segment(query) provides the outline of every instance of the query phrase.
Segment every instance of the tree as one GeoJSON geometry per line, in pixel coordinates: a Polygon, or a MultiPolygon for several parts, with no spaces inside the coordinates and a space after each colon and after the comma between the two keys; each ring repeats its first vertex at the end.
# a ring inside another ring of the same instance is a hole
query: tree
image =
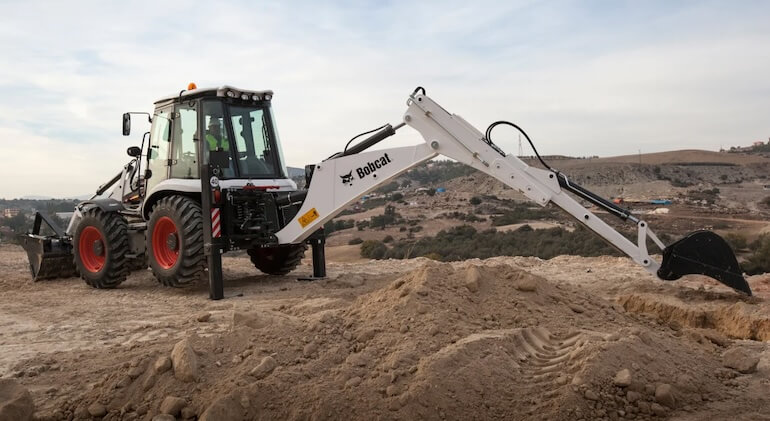
{"type": "Polygon", "coordinates": [[[397,182],[393,181],[393,182],[389,183],[384,186],[377,189],[378,192],[384,194],[391,193],[395,191],[399,188],[399,184],[397,182]]]}
{"type": "Polygon", "coordinates": [[[360,253],[362,257],[373,259],[382,259],[385,255],[387,251],[387,246],[380,241],[372,240],[366,240],[361,246],[360,253]]]}
{"type": "Polygon", "coordinates": [[[23,233],[27,231],[28,225],[26,216],[23,212],[19,212],[16,216],[9,218],[5,219],[4,223],[11,228],[14,232],[19,233],[23,233]]]}

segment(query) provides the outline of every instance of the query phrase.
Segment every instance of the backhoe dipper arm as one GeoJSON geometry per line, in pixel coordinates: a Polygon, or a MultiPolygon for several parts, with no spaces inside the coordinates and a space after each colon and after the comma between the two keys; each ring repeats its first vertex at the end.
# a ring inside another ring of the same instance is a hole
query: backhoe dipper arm
{"type": "Polygon", "coordinates": [[[408,108],[403,118],[404,123],[418,131],[426,142],[421,145],[344,155],[339,154],[317,165],[305,200],[296,218],[276,234],[281,243],[294,243],[301,242],[361,196],[414,166],[440,154],[470,166],[517,190],[542,207],[552,202],[627,255],[649,272],[663,279],[672,280],[689,273],[703,273],[735,288],[751,294],[737,266],[734,255],[722,238],[708,231],[705,237],[696,234],[700,246],[711,246],[720,256],[726,248],[732,258],[729,263],[717,264],[716,268],[708,267],[705,256],[695,255],[690,244],[680,244],[677,250],[672,249],[687,238],[667,248],[649,228],[647,223],[621,208],[581,187],[571,183],[563,173],[531,167],[515,156],[504,154],[497,146],[487,141],[482,133],[459,116],[449,113],[418,89],[407,100],[408,108]],[[637,225],[637,243],[629,240],[567,194],[565,190],[569,191],[637,225]],[[649,255],[647,248],[648,236],[664,253],[664,268],[649,255]],[[666,252],[673,256],[666,262],[666,252]]]}

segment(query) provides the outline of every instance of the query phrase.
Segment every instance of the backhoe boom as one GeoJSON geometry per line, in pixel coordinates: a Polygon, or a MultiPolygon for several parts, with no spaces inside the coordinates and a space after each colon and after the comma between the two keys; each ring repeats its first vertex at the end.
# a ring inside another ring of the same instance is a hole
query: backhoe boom
{"type": "MultiPolygon", "coordinates": [[[[281,243],[300,243],[364,194],[377,188],[407,170],[438,155],[442,155],[472,167],[515,189],[540,206],[554,203],[601,237],[623,252],[649,272],[663,279],[671,280],[686,274],[697,273],[708,275],[736,289],[751,294],[750,288],[740,273],[732,250],[715,234],[692,233],[700,239],[686,244],[677,243],[680,253],[664,253],[663,271],[660,263],[651,257],[647,249],[648,236],[662,251],[667,248],[643,220],[569,181],[567,176],[554,170],[531,167],[517,157],[503,152],[478,130],[458,115],[450,114],[418,88],[407,101],[408,108],[402,122],[421,133],[425,143],[413,146],[362,152],[367,148],[384,139],[386,135],[376,134],[355,147],[356,153],[340,153],[316,165],[306,197],[297,217],[276,234],[281,243]],[[617,216],[636,224],[637,230],[637,243],[629,240],[569,195],[567,191],[596,204],[617,216]],[[697,259],[698,251],[692,247],[704,247],[704,241],[717,250],[715,255],[724,255],[723,261],[705,261],[697,259]],[[670,261],[664,261],[668,254],[670,261]]],[[[391,127],[388,136],[396,132],[391,127]]]]}

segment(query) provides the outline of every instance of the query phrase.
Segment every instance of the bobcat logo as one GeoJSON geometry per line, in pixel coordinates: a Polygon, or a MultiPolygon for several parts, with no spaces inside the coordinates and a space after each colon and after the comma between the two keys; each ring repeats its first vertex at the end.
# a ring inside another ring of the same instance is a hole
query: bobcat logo
{"type": "Polygon", "coordinates": [[[351,184],[353,178],[352,171],[352,169],[348,174],[340,176],[343,184],[351,184]]]}

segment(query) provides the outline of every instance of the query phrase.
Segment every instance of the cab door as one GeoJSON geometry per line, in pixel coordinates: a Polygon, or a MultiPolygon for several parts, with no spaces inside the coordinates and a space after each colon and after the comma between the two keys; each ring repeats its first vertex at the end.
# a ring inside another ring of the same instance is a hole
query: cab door
{"type": "Polygon", "coordinates": [[[197,144],[198,138],[197,127],[198,123],[197,112],[197,108],[194,102],[177,105],[175,109],[175,113],[172,126],[172,134],[170,168],[170,177],[181,179],[199,179],[198,167],[198,151],[197,144]]]}
{"type": "Polygon", "coordinates": [[[159,183],[169,178],[169,159],[172,121],[173,105],[157,109],[154,115],[151,131],[148,153],[148,168],[151,172],[151,176],[146,181],[146,192],[151,192],[154,187],[159,183]]]}

